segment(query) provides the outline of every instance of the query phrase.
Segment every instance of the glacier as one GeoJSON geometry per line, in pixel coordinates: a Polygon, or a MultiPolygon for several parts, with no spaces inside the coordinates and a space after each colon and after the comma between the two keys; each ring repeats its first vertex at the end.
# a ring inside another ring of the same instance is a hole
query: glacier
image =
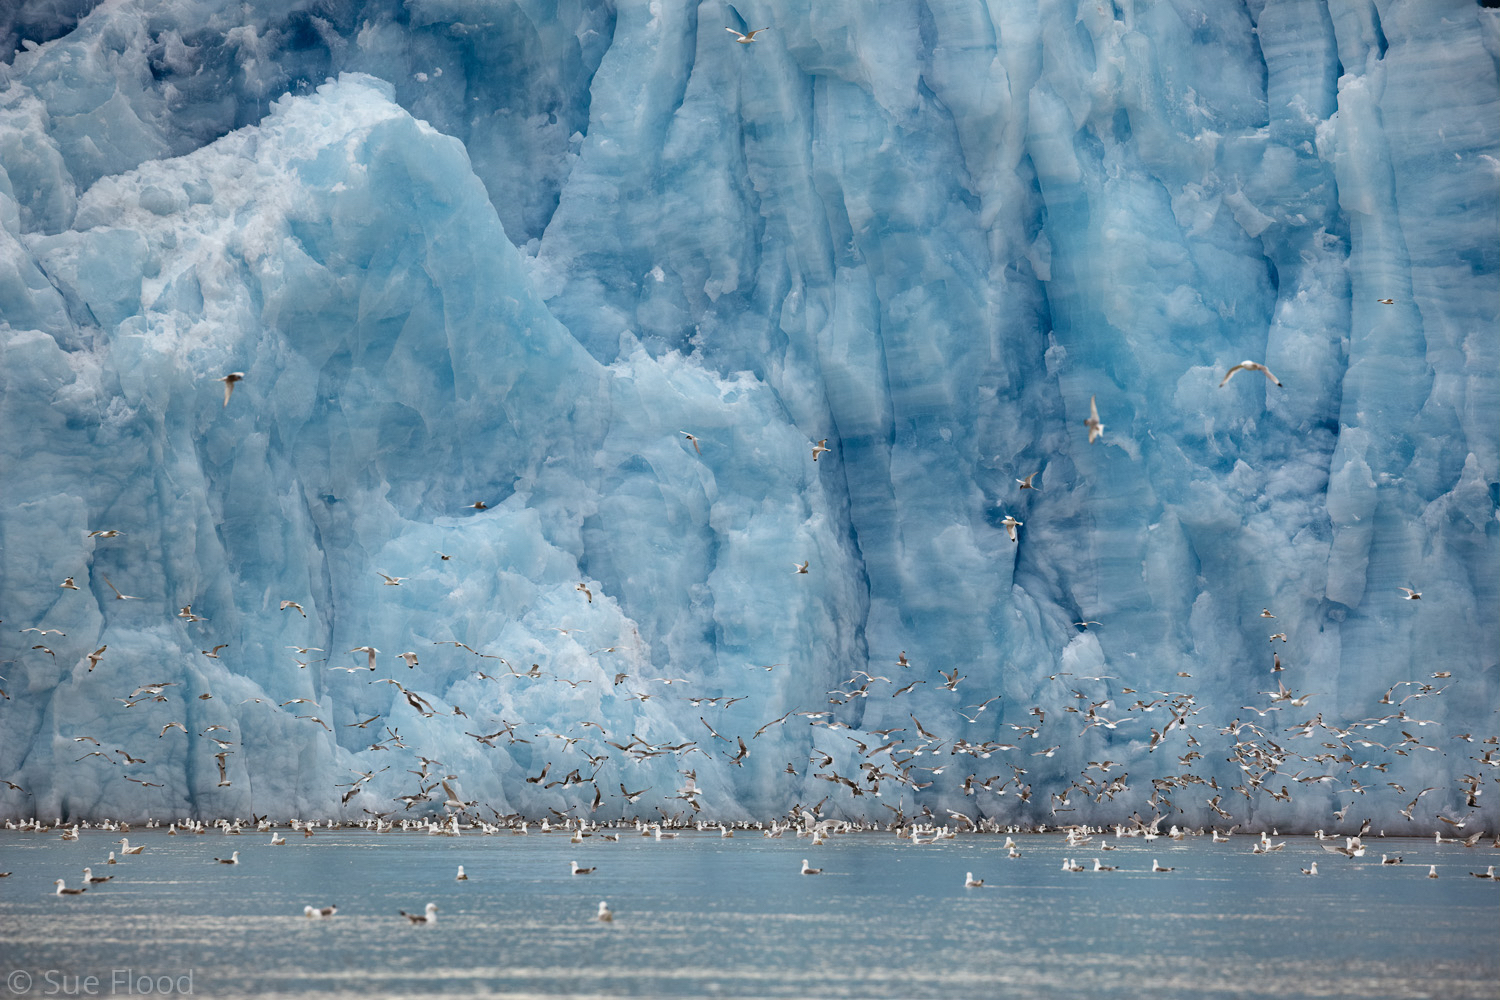
{"type": "Polygon", "coordinates": [[[1176,823],[1457,833],[1496,827],[1500,749],[1500,12],[1468,0],[770,0],[752,5],[625,0],[55,1],[0,19],[0,629],[0,817],[438,815],[454,794],[482,815],[762,819],[799,807],[877,821],[922,814],[1052,826],[1168,816],[1176,823]],[[1266,364],[1284,386],[1253,370],[1219,381],[1242,358],[1266,364]],[[723,31],[768,27],[751,45],[723,31]],[[1089,444],[1091,402],[1105,430],[1089,444]]]}

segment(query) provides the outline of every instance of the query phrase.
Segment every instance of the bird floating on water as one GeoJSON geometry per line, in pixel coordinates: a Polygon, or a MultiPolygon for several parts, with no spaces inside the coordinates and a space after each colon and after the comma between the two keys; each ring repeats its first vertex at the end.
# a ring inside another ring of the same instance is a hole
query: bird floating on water
{"type": "Polygon", "coordinates": [[[424,914],[412,914],[403,910],[399,911],[400,915],[404,916],[414,925],[435,925],[438,908],[433,902],[426,903],[424,914]]]}
{"type": "Polygon", "coordinates": [[[611,922],[613,919],[613,914],[608,905],[607,901],[601,900],[598,905],[598,909],[596,919],[602,922],[611,922]]]}
{"type": "Polygon", "coordinates": [[[333,917],[337,912],[338,908],[336,904],[323,907],[316,907],[309,905],[305,905],[303,910],[305,918],[314,919],[324,919],[333,917]]]}
{"type": "Polygon", "coordinates": [[[226,859],[215,857],[214,861],[222,864],[235,865],[239,864],[238,851],[233,851],[230,858],[226,859]]]}
{"type": "Polygon", "coordinates": [[[87,888],[82,888],[70,889],[66,887],[63,879],[58,879],[53,881],[56,887],[55,894],[60,896],[67,895],[79,895],[85,892],[87,888]]]}
{"type": "Polygon", "coordinates": [[[985,884],[983,879],[975,879],[972,872],[966,872],[965,888],[972,888],[981,887],[985,884]]]}
{"type": "Polygon", "coordinates": [[[801,874],[808,875],[812,875],[821,874],[823,870],[820,868],[814,868],[810,866],[809,859],[803,858],[802,863],[801,874]]]}

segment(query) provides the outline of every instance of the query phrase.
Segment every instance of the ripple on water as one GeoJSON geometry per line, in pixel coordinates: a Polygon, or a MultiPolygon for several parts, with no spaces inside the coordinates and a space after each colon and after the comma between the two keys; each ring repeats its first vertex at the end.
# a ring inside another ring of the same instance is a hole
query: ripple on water
{"type": "Polygon", "coordinates": [[[0,955],[8,968],[107,976],[116,967],[176,975],[191,968],[197,995],[360,997],[702,997],[818,998],[996,996],[1053,1000],[1058,996],[1183,998],[1493,997],[1500,966],[1493,944],[1499,897],[1493,883],[1466,877],[1488,853],[1406,840],[1404,867],[1327,856],[1314,841],[1292,837],[1282,854],[1253,858],[1244,841],[1120,842],[1107,859],[1119,873],[1062,873],[1063,856],[1092,861],[1092,849],[1068,849],[1058,837],[1023,837],[1021,860],[1005,858],[1002,838],[972,836],[919,848],[877,835],[840,836],[817,848],[802,840],[688,835],[663,843],[633,838],[572,844],[563,836],[438,838],[339,830],[278,847],[240,837],[241,865],[221,866],[224,838],[142,835],[148,851],[107,869],[116,879],[74,899],[51,895],[51,881],[99,864],[115,838],[86,831],[79,843],[0,833],[0,868],[17,871],[0,885],[0,955]],[[436,927],[410,927],[397,910],[420,911],[429,900],[440,906],[436,927]],[[340,905],[338,917],[313,921],[300,916],[304,903],[340,905]],[[610,925],[593,920],[599,899],[608,899],[617,919],[610,925]],[[804,855],[826,871],[815,879],[797,874],[804,855]],[[1298,872],[1314,858],[1328,870],[1316,880],[1298,872]],[[963,889],[966,869],[987,880],[984,889],[963,889]],[[573,859],[599,870],[586,878],[568,874],[573,859]],[[1178,871],[1151,875],[1153,856],[1178,871]],[[1426,879],[1428,863],[1450,878],[1426,879]],[[457,864],[464,864],[470,880],[454,881],[457,864]]]}

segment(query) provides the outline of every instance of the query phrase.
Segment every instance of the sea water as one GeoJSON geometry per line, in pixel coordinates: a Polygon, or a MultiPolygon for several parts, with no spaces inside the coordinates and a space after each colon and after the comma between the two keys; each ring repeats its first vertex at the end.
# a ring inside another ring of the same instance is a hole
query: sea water
{"type": "Polygon", "coordinates": [[[597,835],[573,844],[565,834],[439,836],[343,829],[287,834],[286,846],[270,846],[268,834],[167,836],[159,831],[131,831],[146,852],[104,864],[119,835],[87,829],[75,843],[50,834],[0,833],[0,928],[0,968],[6,995],[397,996],[868,997],[1268,997],[1497,997],[1500,983],[1500,883],[1470,877],[1496,860],[1492,848],[1374,838],[1364,859],[1331,854],[1310,838],[1286,838],[1284,851],[1254,856],[1252,838],[1122,839],[1070,848],[1060,835],[1016,836],[1021,858],[1008,858],[1003,837],[972,835],[917,846],[884,834],[836,835],[817,847],[804,837],[692,832],[659,841],[625,829],[616,843],[597,835]],[[54,878],[79,886],[84,865],[114,879],[74,898],[53,895],[54,878]],[[435,926],[414,926],[397,911],[421,912],[428,901],[439,907],[435,926]],[[332,920],[306,919],[307,905],[340,907],[332,920]],[[599,900],[609,901],[613,923],[595,920],[599,900]],[[1380,853],[1404,856],[1405,864],[1382,866],[1380,853]],[[1095,856],[1119,871],[1092,872],[1095,856]],[[1090,870],[1062,871],[1070,856],[1090,870]],[[823,874],[801,875],[803,857],[823,874]],[[597,870],[572,876],[569,861],[597,870]],[[216,864],[237,848],[239,865],[216,864]],[[966,890],[966,871],[986,882],[966,890]],[[1153,874],[1153,860],[1176,870],[1153,874]],[[1316,860],[1319,876],[1301,874],[1316,860]]]}

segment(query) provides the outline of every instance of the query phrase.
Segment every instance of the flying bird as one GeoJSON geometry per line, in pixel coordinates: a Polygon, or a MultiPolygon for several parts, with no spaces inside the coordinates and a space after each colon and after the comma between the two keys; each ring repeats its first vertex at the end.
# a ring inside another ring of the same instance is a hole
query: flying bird
{"type": "Polygon", "coordinates": [[[1398,589],[1404,591],[1407,595],[1406,599],[1411,600],[1420,600],[1422,596],[1421,592],[1405,587],[1400,587],[1398,589]]]}
{"type": "Polygon", "coordinates": [[[1012,514],[1007,514],[1003,520],[1002,523],[1010,540],[1014,543],[1018,542],[1018,536],[1016,528],[1023,525],[1024,522],[1018,521],[1012,514]]]}
{"type": "Polygon", "coordinates": [[[1020,489],[1030,489],[1040,492],[1039,488],[1033,485],[1033,480],[1036,475],[1041,474],[1038,472],[1034,472],[1022,479],[1016,479],[1020,489]]]}
{"type": "Polygon", "coordinates": [[[680,431],[680,433],[684,435],[687,440],[691,442],[697,454],[701,455],[701,449],[699,445],[699,439],[692,433],[685,431],[680,431]]]}
{"type": "Polygon", "coordinates": [[[1105,426],[1100,420],[1096,404],[1096,397],[1091,395],[1090,406],[1090,416],[1084,421],[1087,429],[1089,443],[1093,444],[1102,436],[1105,426]]]}
{"type": "Polygon", "coordinates": [[[115,594],[116,600],[140,600],[140,597],[125,595],[118,590],[112,583],[106,575],[101,573],[101,575],[106,583],[115,594]]]}
{"type": "Polygon", "coordinates": [[[224,383],[224,394],[223,407],[227,407],[231,397],[235,384],[246,377],[243,372],[232,372],[216,380],[224,383]]]}
{"type": "Polygon", "coordinates": [[[369,646],[351,648],[348,652],[363,652],[367,654],[368,658],[368,669],[372,671],[376,670],[376,655],[379,651],[377,648],[369,646]]]}
{"type": "Polygon", "coordinates": [[[823,453],[828,452],[832,450],[826,445],[827,437],[819,441],[813,446],[812,453],[813,461],[817,461],[819,456],[823,453]]]}
{"type": "Polygon", "coordinates": [[[295,608],[305,619],[306,613],[302,606],[298,602],[287,600],[281,600],[279,611],[284,611],[290,608],[295,608]]]}
{"type": "Polygon", "coordinates": [[[1238,371],[1258,371],[1264,373],[1267,378],[1279,387],[1283,385],[1270,370],[1266,365],[1249,360],[1245,360],[1231,367],[1219,384],[1222,388],[1238,371]]]}
{"type": "Polygon", "coordinates": [[[744,44],[748,44],[753,43],[756,39],[756,35],[766,30],[770,30],[769,27],[756,29],[743,33],[731,27],[726,27],[725,30],[735,35],[737,43],[744,44]]]}
{"type": "Polygon", "coordinates": [[[409,578],[391,576],[379,571],[376,571],[378,575],[382,576],[385,582],[385,585],[394,586],[399,586],[402,581],[409,578]]]}

